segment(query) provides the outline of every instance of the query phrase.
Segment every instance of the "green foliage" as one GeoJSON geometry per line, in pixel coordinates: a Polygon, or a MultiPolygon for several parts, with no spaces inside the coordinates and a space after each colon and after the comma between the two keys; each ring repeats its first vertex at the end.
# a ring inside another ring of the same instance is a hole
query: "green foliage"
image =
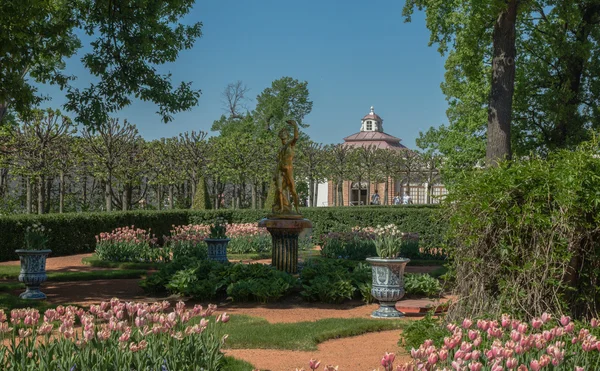
{"type": "Polygon", "coordinates": [[[319,301],[327,303],[339,303],[354,298],[357,293],[361,295],[362,299],[367,302],[372,301],[370,291],[365,291],[364,284],[370,284],[371,280],[371,268],[367,264],[344,260],[322,259],[311,259],[305,265],[300,274],[300,277],[303,288],[301,295],[306,299],[310,301],[319,301]]]}
{"type": "Polygon", "coordinates": [[[196,192],[194,196],[193,195],[192,209],[197,210],[207,210],[212,208],[212,205],[204,177],[201,177],[197,184],[196,188],[196,192]]]}
{"type": "Polygon", "coordinates": [[[405,281],[404,285],[406,294],[410,295],[432,297],[437,297],[441,294],[442,290],[440,283],[437,279],[428,274],[405,274],[404,277],[405,281]]]}
{"type": "Polygon", "coordinates": [[[98,126],[106,121],[110,113],[117,111],[130,104],[133,96],[144,101],[152,101],[158,106],[157,111],[165,123],[170,121],[174,113],[191,108],[197,104],[200,92],[192,89],[190,83],[184,83],[174,88],[170,73],[159,73],[157,66],[175,61],[182,50],[191,48],[197,38],[201,36],[201,23],[186,24],[180,21],[190,11],[194,2],[190,0],[159,0],[150,4],[133,2],[126,6],[89,0],[76,1],[44,1],[9,2],[5,4],[0,20],[3,30],[0,34],[0,43],[6,47],[0,53],[1,104],[0,123],[4,117],[4,105],[9,105],[18,113],[27,113],[31,107],[40,103],[44,98],[37,90],[37,84],[43,83],[55,84],[68,91],[66,108],[75,113],[77,121],[98,126]],[[71,76],[64,75],[66,59],[74,55],[82,46],[81,39],[89,42],[81,58],[82,64],[94,78],[92,83],[81,90],[70,85],[71,76]]]}
{"type": "Polygon", "coordinates": [[[409,325],[403,330],[402,335],[397,345],[403,346],[409,353],[412,348],[417,349],[427,340],[432,340],[435,346],[439,348],[443,345],[443,340],[447,335],[448,333],[444,327],[442,319],[438,317],[434,318],[432,312],[428,312],[423,319],[416,321],[411,321],[409,325]]]}
{"type": "MultiPolygon", "coordinates": [[[[572,148],[591,137],[588,128],[599,128],[600,122],[597,108],[600,98],[600,89],[592,82],[600,69],[600,48],[597,42],[600,32],[600,23],[588,21],[600,17],[600,7],[581,0],[562,2],[536,0],[519,4],[516,28],[515,90],[512,102],[511,147],[517,156],[527,156],[532,152],[543,155],[559,148],[572,148]]],[[[492,58],[492,29],[499,12],[507,2],[482,1],[468,1],[408,0],[403,13],[408,21],[415,9],[425,10],[427,27],[431,32],[430,45],[438,43],[440,53],[447,54],[445,80],[441,88],[449,103],[447,113],[449,124],[423,132],[417,142],[420,148],[439,153],[444,156],[443,171],[445,183],[454,182],[461,171],[469,171],[485,157],[486,128],[492,67],[489,62],[492,58]]]]}
{"type": "Polygon", "coordinates": [[[290,77],[283,77],[272,82],[271,87],[265,89],[261,94],[257,96],[256,114],[261,120],[274,119],[276,126],[271,129],[276,133],[285,125],[284,121],[290,119],[294,120],[302,127],[307,127],[301,120],[312,111],[313,102],[309,100],[308,81],[301,82],[290,77]]]}
{"type": "MultiPolygon", "coordinates": [[[[95,235],[120,227],[130,225],[145,229],[151,229],[159,238],[160,245],[162,236],[169,235],[172,225],[209,224],[217,217],[221,217],[229,223],[257,222],[270,212],[263,209],[225,210],[207,210],[201,211],[183,210],[143,211],[50,214],[44,215],[13,215],[0,217],[0,228],[2,235],[0,242],[0,261],[17,260],[18,256],[14,253],[14,249],[23,245],[24,228],[35,223],[40,223],[52,230],[47,247],[53,251],[52,256],[60,256],[91,252],[95,250],[95,235]]],[[[440,247],[446,227],[446,221],[440,217],[438,206],[409,205],[400,207],[395,206],[308,208],[301,209],[301,213],[313,223],[313,235],[318,236],[331,231],[349,230],[353,226],[367,227],[381,224],[394,223],[400,230],[419,233],[420,245],[423,250],[440,247]]]]}
{"type": "Polygon", "coordinates": [[[256,253],[261,254],[270,254],[272,249],[272,241],[270,235],[254,235],[252,236],[240,236],[232,238],[228,244],[227,249],[227,253],[240,254],[256,253]]]}
{"type": "Polygon", "coordinates": [[[459,182],[449,197],[445,214],[449,216],[449,251],[451,258],[450,275],[455,277],[457,294],[466,300],[460,300],[452,308],[452,317],[462,317],[489,314],[513,313],[525,318],[540,315],[545,311],[553,313],[569,313],[573,318],[597,315],[600,299],[599,282],[600,264],[600,193],[600,151],[596,140],[580,146],[576,151],[560,151],[543,158],[533,157],[529,159],[516,160],[495,168],[477,171],[459,182]]]}
{"type": "Polygon", "coordinates": [[[261,264],[223,264],[215,262],[190,258],[182,258],[167,264],[143,282],[142,287],[147,291],[154,293],[160,293],[166,290],[171,293],[194,297],[202,300],[229,297],[235,301],[258,301],[264,303],[276,300],[287,294],[296,284],[296,280],[293,276],[269,266],[261,264]]]}

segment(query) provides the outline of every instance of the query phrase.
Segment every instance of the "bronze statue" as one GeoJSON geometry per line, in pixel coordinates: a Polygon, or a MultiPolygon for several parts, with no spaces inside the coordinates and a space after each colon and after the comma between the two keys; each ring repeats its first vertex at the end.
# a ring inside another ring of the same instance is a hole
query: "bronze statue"
{"type": "Polygon", "coordinates": [[[282,141],[282,145],[278,153],[278,163],[274,178],[275,188],[275,192],[272,209],[273,213],[277,216],[287,216],[299,215],[298,207],[299,203],[294,181],[293,176],[293,166],[294,148],[299,137],[297,122],[289,120],[285,122],[294,128],[294,135],[293,139],[289,140],[289,134],[287,128],[282,128],[279,133],[279,137],[282,141]],[[292,211],[289,199],[291,195],[294,204],[295,214],[292,211]]]}

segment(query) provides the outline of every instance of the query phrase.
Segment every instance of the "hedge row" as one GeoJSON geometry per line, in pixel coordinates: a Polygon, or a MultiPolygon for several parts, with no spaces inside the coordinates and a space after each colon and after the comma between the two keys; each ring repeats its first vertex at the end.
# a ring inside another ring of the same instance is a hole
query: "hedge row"
{"type": "MultiPolygon", "coordinates": [[[[95,249],[95,235],[128,225],[151,230],[158,238],[168,234],[173,225],[183,225],[192,223],[209,224],[217,217],[221,217],[231,223],[239,223],[256,222],[267,215],[267,210],[179,210],[157,211],[137,211],[119,212],[50,214],[42,215],[17,215],[0,217],[0,261],[14,260],[19,259],[13,250],[22,247],[25,228],[37,221],[52,230],[47,247],[53,250],[52,256],[60,256],[91,252],[95,249]]],[[[439,244],[446,227],[439,217],[439,208],[431,205],[411,205],[407,206],[372,206],[354,207],[308,208],[302,210],[302,215],[313,222],[313,236],[319,236],[330,231],[340,231],[347,230],[354,226],[372,226],[394,223],[403,231],[420,233],[422,242],[427,246],[435,246],[439,244]]]]}

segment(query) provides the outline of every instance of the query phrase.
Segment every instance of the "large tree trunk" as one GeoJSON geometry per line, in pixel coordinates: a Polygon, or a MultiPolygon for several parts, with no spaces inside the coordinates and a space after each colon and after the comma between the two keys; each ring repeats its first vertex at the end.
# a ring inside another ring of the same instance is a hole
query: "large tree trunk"
{"type": "Polygon", "coordinates": [[[59,180],[59,213],[63,213],[64,209],[64,203],[65,187],[64,182],[65,178],[64,171],[60,171],[59,180]]]}
{"type": "Polygon", "coordinates": [[[174,186],[171,184],[170,184],[168,189],[169,193],[169,207],[170,209],[174,209],[174,188],[173,190],[174,186]]]}
{"type": "Polygon", "coordinates": [[[26,181],[26,211],[27,215],[32,213],[32,183],[30,178],[28,177],[26,181]]]}
{"type": "Polygon", "coordinates": [[[388,198],[389,188],[390,178],[388,177],[385,182],[384,191],[383,205],[388,205],[389,197],[388,198]]]}
{"type": "Polygon", "coordinates": [[[515,76],[515,58],[516,54],[515,43],[516,33],[515,29],[518,0],[508,0],[506,8],[498,16],[494,24],[493,35],[493,50],[491,90],[489,100],[486,157],[487,166],[496,166],[501,160],[509,160],[511,156],[511,132],[512,106],[515,76]]]}
{"type": "Polygon", "coordinates": [[[252,209],[257,209],[257,190],[256,192],[257,187],[255,183],[252,183],[251,186],[251,201],[252,209]]]}

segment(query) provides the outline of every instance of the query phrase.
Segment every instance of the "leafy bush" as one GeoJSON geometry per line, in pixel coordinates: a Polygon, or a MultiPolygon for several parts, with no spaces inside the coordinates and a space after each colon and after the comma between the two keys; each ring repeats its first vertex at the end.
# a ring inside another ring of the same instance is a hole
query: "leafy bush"
{"type": "Polygon", "coordinates": [[[150,304],[144,303],[127,303],[114,299],[109,302],[103,302],[99,305],[92,305],[89,311],[71,306],[46,310],[40,324],[41,315],[37,309],[15,309],[10,314],[10,320],[0,309],[0,332],[4,333],[5,342],[0,343],[0,362],[6,371],[29,370],[166,370],[187,370],[193,365],[193,369],[221,370],[223,354],[220,349],[225,340],[221,333],[221,326],[230,319],[227,315],[220,315],[216,321],[207,318],[216,311],[216,306],[210,304],[205,311],[200,305],[188,310],[183,302],[179,302],[172,312],[168,302],[150,304]],[[185,324],[195,317],[203,317],[195,325],[185,324]],[[81,323],[81,327],[75,326],[76,319],[81,323]]]}
{"type": "Polygon", "coordinates": [[[542,158],[519,159],[493,168],[474,171],[455,185],[448,198],[445,214],[449,216],[450,229],[448,236],[452,263],[450,267],[456,282],[456,293],[461,299],[450,309],[452,319],[489,314],[498,315],[505,312],[524,317],[540,315],[544,311],[555,313],[569,313],[577,319],[597,315],[600,304],[600,206],[600,149],[598,141],[583,144],[575,151],[559,151],[542,158]]]}
{"type": "Polygon", "coordinates": [[[166,292],[202,299],[224,298],[228,296],[235,301],[242,301],[255,300],[263,303],[276,300],[289,293],[296,286],[296,280],[292,275],[277,270],[271,266],[260,264],[237,264],[221,263],[185,257],[181,259],[177,259],[165,266],[142,282],[141,285],[146,291],[154,293],[166,292]]]}
{"type": "MultiPolygon", "coordinates": [[[[40,223],[52,230],[47,247],[52,250],[52,256],[60,256],[91,252],[95,250],[95,235],[127,225],[135,225],[139,228],[151,230],[158,236],[167,236],[173,225],[209,224],[217,217],[221,217],[229,223],[256,223],[268,214],[269,210],[223,210],[168,210],[158,211],[146,210],[85,213],[68,213],[60,214],[0,216],[0,230],[2,234],[0,241],[0,261],[19,259],[14,250],[22,245],[25,228],[35,223],[40,223]]],[[[411,205],[401,207],[383,206],[308,208],[301,209],[303,216],[312,221],[314,227],[312,232],[313,236],[320,236],[331,231],[349,231],[351,227],[356,225],[364,227],[380,224],[394,223],[401,230],[419,233],[421,249],[438,248],[446,228],[446,221],[439,216],[439,205],[411,205]]],[[[162,246],[163,240],[157,242],[162,246]]]]}
{"type": "Polygon", "coordinates": [[[101,260],[116,262],[164,262],[170,260],[170,251],[167,249],[159,248],[156,243],[157,239],[148,231],[133,226],[118,228],[108,233],[100,233],[96,238],[96,253],[101,260]]]}
{"type": "Polygon", "coordinates": [[[364,263],[358,263],[350,261],[325,259],[311,259],[305,265],[300,274],[300,277],[303,289],[300,294],[306,299],[310,301],[319,301],[329,303],[339,303],[345,300],[355,298],[356,294],[361,295],[362,299],[367,302],[373,301],[369,290],[365,292],[364,285],[371,283],[371,270],[370,266],[364,263]]]}
{"type": "Polygon", "coordinates": [[[400,338],[398,345],[405,347],[406,350],[410,352],[411,349],[416,349],[427,340],[432,340],[435,346],[440,347],[444,344],[443,341],[444,337],[447,336],[447,331],[444,327],[443,319],[440,317],[434,317],[432,311],[427,313],[423,319],[416,321],[411,321],[409,325],[404,329],[400,338]]]}
{"type": "Polygon", "coordinates": [[[406,294],[411,295],[416,295],[430,297],[437,297],[441,294],[442,288],[439,281],[428,274],[404,274],[405,284],[405,288],[406,294]]]}
{"type": "Polygon", "coordinates": [[[243,236],[239,236],[231,239],[227,247],[228,253],[238,254],[257,253],[271,253],[272,247],[271,236],[262,234],[261,235],[243,236]]]}

